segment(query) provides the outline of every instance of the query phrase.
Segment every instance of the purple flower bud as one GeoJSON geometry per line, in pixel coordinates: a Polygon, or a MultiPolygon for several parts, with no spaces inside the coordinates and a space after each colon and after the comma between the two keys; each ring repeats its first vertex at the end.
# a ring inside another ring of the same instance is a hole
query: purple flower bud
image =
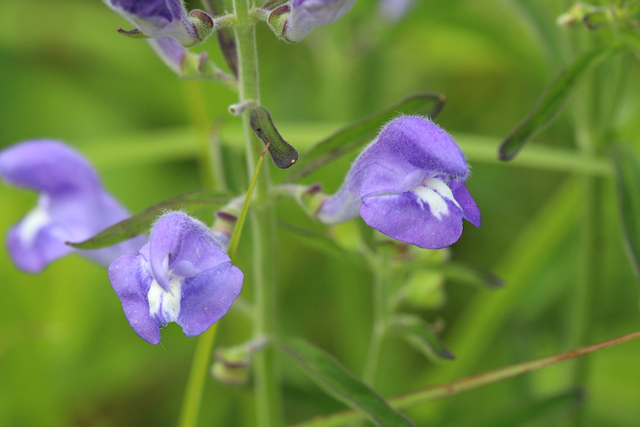
{"type": "Polygon", "coordinates": [[[199,10],[194,10],[188,13],[182,0],[103,0],[109,7],[121,15],[131,23],[136,26],[137,30],[145,36],[153,38],[160,37],[171,37],[186,47],[197,45],[213,33],[214,23],[212,18],[206,12],[199,10]]]}
{"type": "Polygon", "coordinates": [[[273,11],[269,18],[269,22],[276,33],[286,41],[296,43],[300,41],[315,27],[329,24],[337,20],[347,13],[355,3],[355,0],[290,0],[284,5],[279,7],[273,11]]]}
{"type": "Polygon", "coordinates": [[[32,189],[40,193],[37,206],[9,230],[7,238],[8,251],[13,261],[21,270],[32,273],[40,272],[51,262],[73,251],[106,266],[122,254],[137,250],[145,242],[141,236],[110,247],[94,250],[77,250],[65,244],[66,241],[79,242],[128,217],[129,212],[104,189],[95,170],[83,156],[61,142],[49,140],[33,140],[17,144],[0,152],[0,176],[11,184],[32,189]]]}
{"type": "Polygon", "coordinates": [[[326,199],[317,213],[318,219],[329,224],[343,222],[359,214],[368,225],[395,239],[429,249],[444,248],[456,242],[462,234],[462,218],[480,227],[480,211],[464,185],[468,174],[468,166],[462,152],[450,136],[431,121],[418,117],[401,117],[388,123],[373,142],[368,145],[354,162],[342,186],[336,194],[326,199]]]}
{"type": "Polygon", "coordinates": [[[238,268],[231,265],[231,261],[209,229],[199,221],[181,212],[171,212],[161,216],[152,229],[149,242],[136,254],[123,255],[112,263],[109,269],[109,279],[122,304],[125,315],[131,326],[140,337],[149,343],[156,344],[160,343],[160,328],[171,322],[175,322],[181,326],[186,336],[195,336],[203,333],[226,313],[240,293],[244,277],[238,268]]]}

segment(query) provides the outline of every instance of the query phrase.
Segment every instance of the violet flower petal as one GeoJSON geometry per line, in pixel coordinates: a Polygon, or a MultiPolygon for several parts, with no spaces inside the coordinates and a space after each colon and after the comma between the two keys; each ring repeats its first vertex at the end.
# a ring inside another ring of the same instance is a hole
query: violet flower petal
{"type": "Polygon", "coordinates": [[[177,322],[182,328],[186,336],[195,336],[204,332],[213,324],[225,315],[241,291],[244,277],[240,270],[229,262],[222,264],[210,269],[195,277],[185,279],[182,288],[181,315],[177,322]]]}
{"type": "Polygon", "coordinates": [[[116,294],[121,301],[126,318],[133,329],[142,339],[152,344],[158,344],[160,341],[160,328],[158,323],[151,315],[149,309],[149,302],[147,297],[152,280],[151,276],[143,274],[140,267],[140,257],[135,254],[128,254],[120,257],[111,264],[108,271],[109,279],[116,294]]]}
{"type": "Polygon", "coordinates": [[[431,121],[420,117],[400,117],[389,122],[374,141],[367,146],[354,162],[338,192],[324,200],[317,213],[317,218],[324,223],[333,224],[345,221],[360,214],[369,225],[394,238],[426,248],[441,248],[456,242],[462,233],[462,217],[480,227],[480,211],[463,183],[468,175],[468,166],[461,150],[450,136],[431,121]]]}
{"type": "Polygon", "coordinates": [[[121,15],[145,35],[149,37],[171,37],[175,39],[183,45],[191,45],[198,37],[193,25],[188,19],[188,14],[182,0],[104,0],[109,7],[121,15]]]}
{"type": "Polygon", "coordinates": [[[222,263],[230,262],[229,257],[221,249],[221,244],[214,239],[209,228],[197,220],[181,212],[171,212],[159,218],[151,233],[149,248],[149,261],[153,275],[159,284],[165,291],[169,291],[170,287],[169,271],[177,267],[176,274],[192,276],[200,272],[214,267],[222,263]]]}
{"type": "MultiPolygon", "coordinates": [[[[97,174],[88,161],[73,149],[57,141],[49,140],[33,140],[17,144],[0,152],[0,176],[10,183],[40,192],[38,205],[12,228],[7,237],[9,253],[16,265],[23,270],[32,273],[38,273],[51,262],[75,250],[63,243],[81,241],[128,217],[129,213],[108,193],[104,190],[97,174]]],[[[100,264],[106,265],[124,253],[135,251],[144,243],[143,238],[137,237],[107,248],[89,251],[76,251],[82,255],[100,264]]]]}
{"type": "Polygon", "coordinates": [[[36,191],[56,195],[81,192],[92,192],[101,187],[99,179],[91,164],[80,154],[61,142],[43,139],[26,141],[9,147],[0,152],[0,175],[8,182],[16,186],[29,188],[36,191]]]}
{"type": "Polygon", "coordinates": [[[183,62],[187,53],[186,49],[182,45],[172,38],[168,37],[161,37],[159,38],[149,39],[148,42],[152,48],[164,63],[174,72],[179,75],[182,75],[183,62]]]}
{"type": "Polygon", "coordinates": [[[481,215],[480,210],[465,186],[464,182],[458,182],[452,181],[450,185],[452,192],[455,199],[461,207],[463,212],[463,218],[472,223],[474,226],[479,228],[481,225],[481,215]]]}
{"type": "Polygon", "coordinates": [[[47,223],[43,226],[33,223],[39,219],[33,218],[40,214],[32,212],[11,228],[10,229],[7,236],[7,245],[8,251],[14,263],[20,270],[34,274],[40,272],[50,263],[68,254],[74,250],[71,246],[64,244],[63,231],[51,223],[47,223]]]}
{"type": "Polygon", "coordinates": [[[170,322],[177,322],[182,328],[187,337],[201,334],[226,313],[240,293],[244,277],[241,271],[231,264],[229,257],[222,251],[220,243],[213,237],[213,233],[201,222],[181,212],[171,212],[162,216],[154,225],[149,243],[141,248],[138,254],[122,256],[110,266],[109,275],[113,288],[121,299],[126,316],[135,332],[149,343],[157,344],[160,340],[159,329],[170,322]]]}
{"type": "Polygon", "coordinates": [[[290,4],[291,12],[284,30],[283,37],[290,42],[295,43],[300,41],[315,27],[329,24],[337,20],[346,14],[354,4],[356,0],[292,0],[290,4]]]}
{"type": "Polygon", "coordinates": [[[462,210],[449,200],[446,200],[448,214],[442,214],[439,219],[433,214],[428,206],[420,204],[416,195],[411,192],[381,196],[368,197],[364,199],[360,210],[360,214],[365,222],[370,226],[392,238],[427,249],[439,249],[449,246],[457,241],[462,233],[462,210]]]}
{"type": "Polygon", "coordinates": [[[131,23],[144,35],[151,38],[166,37],[171,37],[184,46],[189,47],[196,45],[208,37],[213,31],[213,20],[209,15],[200,10],[188,12],[182,0],[103,0],[110,8],[121,15],[131,23]]]}

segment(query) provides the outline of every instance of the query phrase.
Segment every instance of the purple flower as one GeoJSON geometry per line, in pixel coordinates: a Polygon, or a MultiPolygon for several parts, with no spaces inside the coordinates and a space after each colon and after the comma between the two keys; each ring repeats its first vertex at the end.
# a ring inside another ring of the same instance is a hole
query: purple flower
{"type": "Polygon", "coordinates": [[[113,246],[96,250],[77,250],[65,244],[66,241],[76,242],[84,240],[129,216],[129,212],[104,189],[95,170],[83,156],[61,142],[50,140],[33,140],[17,144],[0,152],[0,176],[11,184],[32,189],[40,193],[37,206],[9,230],[7,238],[8,251],[13,261],[21,270],[37,274],[53,261],[75,251],[105,266],[122,254],[136,250],[144,243],[143,237],[138,237],[113,246]]]}
{"type": "Polygon", "coordinates": [[[136,27],[136,31],[127,33],[132,35],[138,32],[147,37],[171,37],[186,47],[191,47],[205,40],[213,31],[214,23],[212,18],[202,10],[194,10],[188,13],[182,0],[103,0],[109,7],[121,15],[136,27]]]}
{"type": "Polygon", "coordinates": [[[230,258],[208,228],[199,221],[181,212],[171,212],[161,216],[152,229],[149,242],[136,254],[123,255],[112,263],[109,269],[109,278],[117,295],[121,300],[125,315],[131,326],[140,337],[152,344],[160,343],[160,328],[171,322],[175,322],[181,326],[186,336],[195,336],[204,332],[226,313],[240,293],[244,277],[241,271],[231,264],[230,258]]]}
{"type": "Polygon", "coordinates": [[[367,146],[354,162],[342,186],[337,193],[324,201],[317,214],[320,221],[331,224],[342,222],[352,218],[359,214],[368,225],[395,239],[429,249],[439,249],[455,243],[461,235],[463,218],[480,227],[480,211],[464,185],[469,170],[464,155],[450,136],[431,121],[418,117],[400,117],[386,125],[375,140],[367,146]]]}
{"type": "Polygon", "coordinates": [[[300,41],[315,27],[329,24],[337,20],[347,13],[355,3],[355,0],[290,0],[284,5],[279,7],[272,12],[269,18],[269,22],[276,33],[286,41],[296,43],[300,41]]]}

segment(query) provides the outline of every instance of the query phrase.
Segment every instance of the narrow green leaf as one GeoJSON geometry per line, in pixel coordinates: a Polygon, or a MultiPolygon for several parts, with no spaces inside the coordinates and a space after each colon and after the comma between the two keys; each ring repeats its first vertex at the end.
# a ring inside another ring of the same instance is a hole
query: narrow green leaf
{"type": "Polygon", "coordinates": [[[258,179],[260,169],[261,169],[265,154],[271,143],[267,143],[267,145],[263,151],[256,165],[249,187],[245,196],[241,210],[233,230],[231,239],[227,253],[231,259],[235,259],[235,254],[238,246],[247,215],[252,196],[258,179]]]}
{"type": "Polygon", "coordinates": [[[429,325],[416,315],[408,315],[397,315],[391,320],[390,331],[404,338],[410,344],[430,358],[453,360],[455,357],[440,341],[438,337],[430,330],[429,325]]]}
{"type": "Polygon", "coordinates": [[[513,158],[533,134],[551,120],[563,107],[571,92],[577,85],[580,79],[590,71],[593,67],[615,51],[612,47],[599,47],[579,57],[570,65],[561,71],[547,87],[528,116],[510,133],[500,146],[498,154],[500,160],[509,160],[513,158]]]}
{"type": "MultiPolygon", "coordinates": [[[[640,330],[626,335],[553,355],[520,363],[447,383],[414,391],[389,399],[392,406],[398,409],[408,409],[424,403],[444,398],[531,372],[577,357],[640,337],[640,330]]],[[[362,420],[362,414],[352,411],[344,411],[325,417],[317,417],[307,422],[296,424],[297,427],[336,427],[362,420]]]]}
{"type": "Polygon", "coordinates": [[[431,93],[421,93],[406,97],[398,103],[384,110],[346,126],[319,142],[304,155],[305,165],[288,177],[286,182],[291,182],[312,172],[316,169],[327,164],[345,154],[369,142],[374,138],[384,123],[401,114],[413,115],[417,114],[427,115],[433,118],[443,109],[446,99],[444,95],[431,93]]]}
{"type": "Polygon", "coordinates": [[[433,269],[443,274],[446,278],[466,284],[483,288],[501,288],[504,284],[504,280],[493,273],[489,271],[469,264],[458,262],[448,262],[438,266],[434,266],[433,269]]]}
{"type": "Polygon", "coordinates": [[[282,349],[321,387],[329,394],[361,413],[377,425],[384,427],[399,427],[414,426],[414,424],[401,414],[393,409],[385,400],[370,387],[347,371],[344,367],[331,356],[314,346],[300,339],[287,342],[281,345],[282,349]]]}
{"type": "Polygon", "coordinates": [[[298,158],[298,153],[296,149],[283,139],[274,125],[269,111],[264,106],[254,106],[249,109],[250,124],[251,128],[267,147],[274,163],[279,169],[285,169],[295,164],[298,158]]]}
{"type": "Polygon", "coordinates": [[[179,195],[152,206],[137,214],[110,227],[90,238],[81,242],[65,242],[69,245],[79,249],[96,249],[113,245],[133,237],[146,231],[159,215],[168,210],[187,210],[200,207],[222,205],[231,199],[230,197],[220,192],[206,192],[195,192],[179,195]]]}
{"type": "Polygon", "coordinates": [[[633,150],[629,146],[623,145],[615,145],[611,152],[614,164],[618,203],[618,208],[621,220],[623,237],[625,241],[629,258],[637,278],[640,282],[640,165],[633,150]]]}

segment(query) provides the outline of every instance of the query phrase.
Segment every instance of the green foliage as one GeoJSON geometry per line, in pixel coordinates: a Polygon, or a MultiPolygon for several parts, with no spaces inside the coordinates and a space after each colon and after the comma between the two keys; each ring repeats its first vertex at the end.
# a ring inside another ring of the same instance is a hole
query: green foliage
{"type": "MultiPolygon", "coordinates": [[[[568,51],[579,56],[601,44],[599,30],[556,27],[555,18],[569,7],[546,0],[423,0],[397,25],[380,21],[372,2],[359,1],[343,20],[317,29],[296,46],[277,42],[266,25],[258,25],[261,95],[276,119],[279,131],[301,152],[300,161],[287,173],[266,164],[277,183],[311,163],[311,146],[341,127],[386,108],[408,94],[430,91],[446,94],[448,104],[436,120],[459,141],[474,171],[467,185],[483,212],[482,229],[467,228],[451,251],[454,261],[496,272],[506,282],[503,288],[490,290],[445,283],[447,302],[440,310],[415,312],[429,324],[442,316],[448,324],[441,337],[457,360],[433,365],[392,336],[385,343],[375,387],[385,396],[394,396],[431,385],[568,349],[566,327],[575,299],[576,272],[582,239],[582,191],[570,177],[589,175],[603,182],[602,235],[598,265],[601,270],[590,332],[594,342],[638,328],[637,280],[624,252],[611,168],[601,150],[590,155],[578,153],[573,118],[586,97],[608,96],[596,82],[616,78],[604,62],[587,75],[563,107],[567,114],[557,114],[513,163],[496,161],[497,145],[527,113],[551,78],[569,62],[568,51]]],[[[1,146],[36,137],[61,138],[89,156],[98,169],[106,187],[134,213],[165,199],[203,188],[196,163],[202,159],[191,101],[182,82],[154,55],[144,40],[130,40],[115,31],[127,23],[95,0],[26,0],[0,2],[1,146]]],[[[0,310],[0,425],[66,426],[71,425],[174,426],[197,340],[185,338],[175,324],[163,331],[163,346],[148,346],[131,331],[103,270],[74,255],[53,264],[40,276],[30,276],[16,270],[1,247],[0,266],[4,282],[0,310]]],[[[277,202],[278,215],[285,223],[277,233],[281,309],[279,325],[284,335],[312,337],[354,373],[361,372],[371,331],[371,277],[360,257],[325,237],[345,229],[321,230],[289,200],[277,202]]],[[[573,390],[571,362],[406,411],[418,426],[470,425],[457,417],[470,414],[488,420],[503,408],[533,407],[529,426],[566,425],[564,419],[542,417],[546,409],[536,405],[573,390]]],[[[592,360],[585,411],[590,424],[635,427],[640,416],[637,400],[640,372],[634,368],[640,347],[636,341],[598,353],[592,360]]],[[[621,34],[637,56],[620,52],[622,86],[606,129],[595,136],[598,141],[625,140],[635,153],[640,147],[640,77],[638,32],[629,28],[621,34]]],[[[220,125],[226,178],[234,195],[248,186],[239,120],[227,115],[227,105],[237,102],[236,95],[220,84],[192,82],[203,96],[207,117],[220,125]]],[[[253,427],[252,392],[247,388],[231,388],[207,379],[199,425],[234,427],[253,427]]],[[[283,362],[285,415],[291,424],[343,409],[283,362]]],[[[34,206],[35,196],[5,185],[0,186],[0,230],[6,230],[34,206]]],[[[237,306],[220,323],[217,344],[230,347],[250,338],[249,320],[237,306]]],[[[329,193],[337,188],[356,153],[356,148],[313,172],[329,193]]],[[[238,266],[248,270],[254,248],[243,240],[237,251],[238,266]]],[[[201,47],[218,66],[226,64],[212,37],[201,47]]],[[[254,278],[248,275],[242,297],[252,300],[254,278]]],[[[203,220],[211,220],[212,206],[197,212],[203,220]]],[[[592,124],[601,116],[596,112],[585,121],[592,124]]],[[[373,134],[386,118],[371,126],[373,134]]]]}
{"type": "Polygon", "coordinates": [[[499,157],[503,160],[511,160],[523,146],[533,135],[537,131],[550,121],[563,107],[572,91],[579,82],[581,78],[597,64],[615,51],[610,47],[606,46],[597,48],[579,57],[569,66],[561,71],[549,85],[530,113],[509,135],[502,143],[499,150],[499,157]]]}
{"type": "Polygon", "coordinates": [[[633,150],[626,146],[619,145],[612,148],[612,157],[614,162],[616,174],[616,184],[618,200],[618,207],[621,219],[623,236],[626,243],[627,250],[634,272],[640,281],[640,165],[633,150]]]}
{"type": "Polygon", "coordinates": [[[366,384],[347,371],[340,363],[331,356],[318,348],[305,341],[300,339],[288,341],[282,345],[283,350],[321,387],[332,396],[358,411],[362,413],[377,425],[381,427],[410,427],[415,425],[401,414],[390,407],[388,403],[366,384]]]}

